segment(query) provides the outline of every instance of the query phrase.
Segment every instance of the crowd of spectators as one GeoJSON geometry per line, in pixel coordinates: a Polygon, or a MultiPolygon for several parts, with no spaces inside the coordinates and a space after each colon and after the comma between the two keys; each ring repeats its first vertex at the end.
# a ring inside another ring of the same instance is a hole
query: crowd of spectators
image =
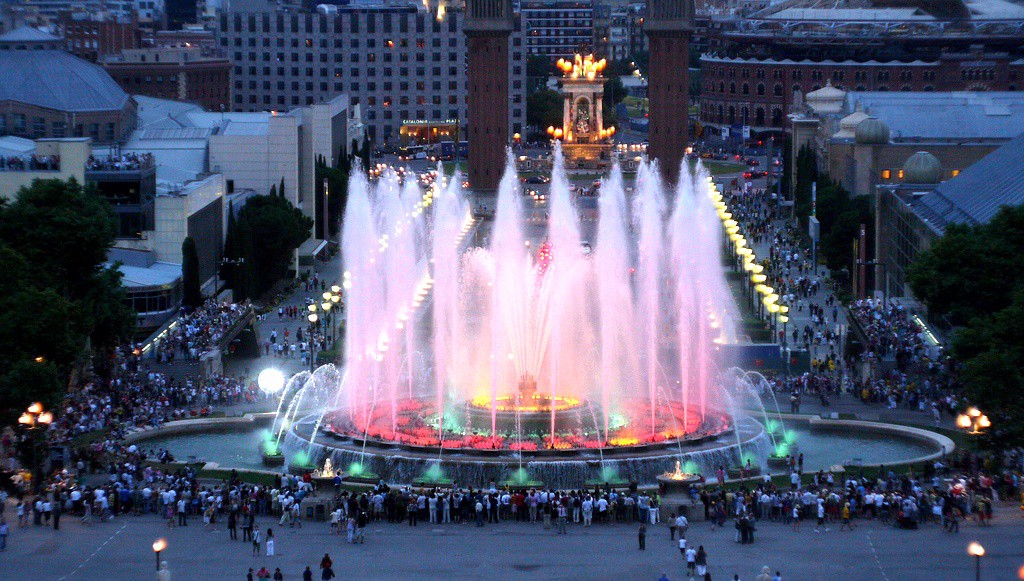
{"type": "Polygon", "coordinates": [[[59,171],[61,167],[60,155],[44,155],[30,154],[32,155],[10,156],[4,156],[0,155],[0,171],[22,172],[23,171],[59,171]]]}
{"type": "Polygon", "coordinates": [[[243,378],[214,375],[200,379],[179,380],[153,370],[131,345],[119,348],[115,356],[113,371],[109,379],[95,378],[67,394],[51,429],[51,440],[58,442],[66,442],[82,434],[106,430],[110,441],[116,441],[132,428],[161,425],[165,421],[208,415],[215,408],[243,403],[252,403],[262,396],[255,384],[243,378]]]}
{"type": "Polygon", "coordinates": [[[203,355],[218,345],[224,333],[237,323],[249,310],[251,302],[235,303],[224,303],[211,299],[190,312],[184,313],[178,318],[175,325],[167,331],[166,335],[159,340],[157,351],[158,360],[163,363],[179,358],[187,360],[197,360],[203,355]]]}
{"type": "Polygon", "coordinates": [[[125,171],[136,170],[151,167],[154,162],[154,156],[150,153],[138,153],[131,152],[118,155],[112,155],[101,157],[90,156],[86,165],[86,170],[91,171],[125,171]]]}

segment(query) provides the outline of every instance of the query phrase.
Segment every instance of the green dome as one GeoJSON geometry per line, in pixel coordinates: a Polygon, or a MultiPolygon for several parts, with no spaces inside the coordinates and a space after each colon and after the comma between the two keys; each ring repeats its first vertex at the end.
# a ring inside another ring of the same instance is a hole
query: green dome
{"type": "Polygon", "coordinates": [[[855,131],[855,140],[857,144],[874,145],[889,143],[890,137],[890,131],[887,125],[882,121],[875,117],[869,117],[858,124],[855,131]]]}
{"type": "Polygon", "coordinates": [[[940,161],[931,153],[921,151],[914,154],[905,162],[903,167],[904,175],[904,182],[911,184],[937,184],[941,181],[943,172],[940,161]]]}

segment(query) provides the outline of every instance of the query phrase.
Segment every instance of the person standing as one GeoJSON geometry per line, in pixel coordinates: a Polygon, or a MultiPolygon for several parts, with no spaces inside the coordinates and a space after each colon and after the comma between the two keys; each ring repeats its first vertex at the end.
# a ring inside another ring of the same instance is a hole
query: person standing
{"type": "Polygon", "coordinates": [[[699,578],[704,578],[707,573],[707,553],[702,545],[699,547],[695,556],[695,564],[696,572],[699,578]]]}
{"type": "Polygon", "coordinates": [[[268,528],[266,535],[266,556],[270,557],[275,555],[275,545],[274,534],[272,528],[268,528]]]}
{"type": "Polygon", "coordinates": [[[639,545],[638,549],[645,552],[646,546],[646,541],[647,527],[645,521],[641,521],[638,530],[638,537],[639,545]]]}
{"type": "Polygon", "coordinates": [[[258,529],[254,529],[251,536],[252,540],[252,556],[258,556],[260,552],[261,540],[261,534],[258,529]]]}
{"type": "Polygon", "coordinates": [[[183,496],[177,501],[178,526],[187,526],[187,504],[183,496]]]}
{"type": "Polygon", "coordinates": [[[4,517],[0,514],[0,552],[5,551],[6,549],[7,539],[9,532],[9,526],[4,517]]]}
{"type": "Polygon", "coordinates": [[[670,513],[668,522],[668,526],[670,534],[670,541],[675,540],[675,536],[677,528],[676,517],[674,513],[670,513]]]}
{"type": "Polygon", "coordinates": [[[237,540],[237,519],[236,512],[233,510],[229,512],[227,520],[227,526],[229,533],[229,538],[232,540],[237,540]]]}
{"type": "Polygon", "coordinates": [[[557,534],[567,534],[566,526],[567,524],[567,509],[564,502],[560,502],[557,509],[558,513],[558,529],[557,534]]]}

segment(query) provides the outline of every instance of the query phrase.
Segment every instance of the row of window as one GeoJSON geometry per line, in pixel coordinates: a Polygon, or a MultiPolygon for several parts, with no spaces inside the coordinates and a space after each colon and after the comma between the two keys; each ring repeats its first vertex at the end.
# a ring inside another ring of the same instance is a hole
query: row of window
{"type": "MultiPolygon", "coordinates": [[[[392,40],[383,40],[381,44],[382,48],[392,49],[396,47],[401,48],[410,48],[410,39],[399,39],[397,44],[392,40]]],[[[313,48],[313,40],[309,38],[301,41],[297,38],[291,38],[288,43],[291,48],[313,48]]],[[[426,49],[426,41],[420,37],[412,43],[416,49],[421,50],[426,49]]],[[[349,42],[349,48],[356,49],[362,48],[360,38],[351,38],[349,42]]],[[[365,48],[372,49],[377,49],[377,38],[365,39],[365,48]]],[[[448,38],[447,47],[452,48],[458,48],[458,36],[448,38]]],[[[342,38],[334,38],[333,49],[344,49],[344,43],[342,38]]],[[[442,48],[441,38],[433,38],[431,42],[431,48],[442,48]]],[[[257,38],[249,37],[244,44],[250,47],[257,47],[257,38]]],[[[320,38],[318,47],[324,49],[330,48],[327,38],[320,38]]],[[[265,48],[271,47],[271,38],[263,37],[260,44],[265,48]]],[[[274,44],[278,48],[285,48],[285,38],[277,38],[274,44]]],[[[242,37],[235,37],[233,45],[237,47],[243,46],[242,37]]],[[[229,46],[228,37],[222,37],[220,43],[224,47],[229,46]]]]}
{"type": "MultiPolygon", "coordinates": [[[[229,16],[231,20],[230,29],[237,34],[246,31],[250,33],[261,32],[265,34],[273,32],[297,34],[301,32],[311,33],[315,32],[314,28],[321,33],[331,32],[329,24],[333,22],[333,33],[360,33],[362,27],[368,33],[376,33],[378,19],[384,33],[398,32],[403,34],[410,33],[410,19],[416,33],[425,33],[428,21],[433,32],[441,33],[443,23],[413,9],[407,12],[399,12],[395,10],[385,10],[381,11],[367,10],[356,13],[343,13],[333,17],[317,14],[291,14],[286,27],[284,14],[278,13],[272,15],[268,13],[244,15],[246,21],[243,27],[243,13],[225,14],[221,15],[220,28],[221,32],[229,32],[229,16]],[[395,20],[398,25],[395,31],[395,20]]],[[[458,16],[454,14],[445,20],[449,32],[458,32],[458,16]]]]}
{"type": "MultiPolygon", "coordinates": [[[[300,53],[293,52],[288,55],[291,59],[286,59],[286,53],[280,52],[273,55],[269,52],[263,52],[258,60],[256,52],[248,52],[247,59],[250,63],[259,60],[269,63],[272,59],[276,62],[281,63],[289,60],[294,63],[300,62],[300,53]]],[[[348,59],[349,63],[359,63],[362,57],[361,53],[351,53],[348,59]]],[[[415,62],[426,63],[426,53],[415,53],[414,58],[415,62]]],[[[370,63],[377,62],[378,55],[374,53],[365,54],[366,62],[370,63]]],[[[410,62],[410,56],[406,51],[398,55],[398,62],[410,62]]],[[[440,52],[432,52],[431,57],[432,62],[442,62],[442,56],[440,52]]],[[[314,62],[314,54],[308,51],[301,60],[310,63],[314,62]]],[[[237,62],[244,60],[242,51],[235,51],[232,59],[237,62]]],[[[459,55],[455,52],[449,52],[447,60],[451,62],[457,62],[459,55]]],[[[382,62],[393,62],[393,55],[385,52],[382,56],[382,62]]],[[[344,62],[344,55],[339,52],[334,54],[333,62],[344,62]]],[[[324,52],[319,55],[318,62],[328,62],[328,54],[324,52]]]]}
{"type": "MultiPolygon", "coordinates": [[[[753,124],[750,114],[750,109],[744,106],[737,110],[735,106],[728,106],[718,105],[716,117],[712,106],[702,107],[702,117],[704,121],[730,125],[738,123],[762,127],[766,125],[766,109],[758,107],[754,111],[753,124]]],[[[785,117],[781,108],[773,108],[771,115],[771,127],[784,127],[785,117]]]]}
{"type": "MultiPolygon", "coordinates": [[[[802,80],[805,72],[807,72],[810,80],[815,81],[825,80],[826,72],[821,70],[812,70],[808,71],[795,69],[790,72],[791,80],[802,80]]],[[[735,68],[718,67],[716,72],[718,77],[736,78],[738,72],[735,68]]],[[[890,70],[878,70],[875,75],[876,81],[890,81],[890,70]]],[[[844,81],[846,71],[837,70],[831,72],[831,81],[844,81]]],[[[868,71],[856,70],[853,78],[858,81],[868,81],[868,71]]],[[[899,80],[904,81],[912,81],[914,73],[910,71],[899,71],[899,80]]],[[[935,71],[922,71],[922,81],[934,81],[936,76],[935,71]]],[[[785,72],[781,69],[773,69],[772,78],[776,80],[781,80],[785,78],[785,72]]],[[[763,68],[754,69],[755,79],[764,79],[766,74],[763,68]]],[[[739,71],[740,78],[745,79],[750,77],[750,69],[742,67],[739,71]]]]}
{"type": "MultiPolygon", "coordinates": [[[[892,179],[893,174],[895,173],[896,179],[903,180],[904,178],[904,170],[900,169],[895,171],[888,169],[884,169],[880,171],[880,178],[884,180],[888,180],[892,179]]],[[[960,170],[956,169],[951,170],[951,177],[955,177],[960,174],[960,170]]]]}
{"type": "MultiPolygon", "coordinates": [[[[69,136],[69,126],[65,121],[57,120],[48,123],[44,117],[33,116],[29,119],[25,114],[17,113],[0,113],[0,135],[10,134],[20,136],[25,136],[37,139],[49,137],[56,138],[64,138],[69,136]]],[[[109,142],[114,141],[116,133],[116,123],[101,124],[97,123],[81,124],[72,125],[70,137],[90,137],[94,140],[99,141],[102,133],[103,141],[109,142]]]]}

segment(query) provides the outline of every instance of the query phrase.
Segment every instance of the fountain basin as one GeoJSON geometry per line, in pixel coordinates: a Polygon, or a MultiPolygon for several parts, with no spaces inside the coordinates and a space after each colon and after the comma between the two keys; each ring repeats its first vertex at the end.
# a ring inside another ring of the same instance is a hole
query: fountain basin
{"type": "Polygon", "coordinates": [[[684,494],[688,493],[691,487],[696,484],[702,483],[705,479],[699,474],[665,474],[657,476],[657,480],[659,488],[659,492],[666,495],[673,494],[684,494]]]}

